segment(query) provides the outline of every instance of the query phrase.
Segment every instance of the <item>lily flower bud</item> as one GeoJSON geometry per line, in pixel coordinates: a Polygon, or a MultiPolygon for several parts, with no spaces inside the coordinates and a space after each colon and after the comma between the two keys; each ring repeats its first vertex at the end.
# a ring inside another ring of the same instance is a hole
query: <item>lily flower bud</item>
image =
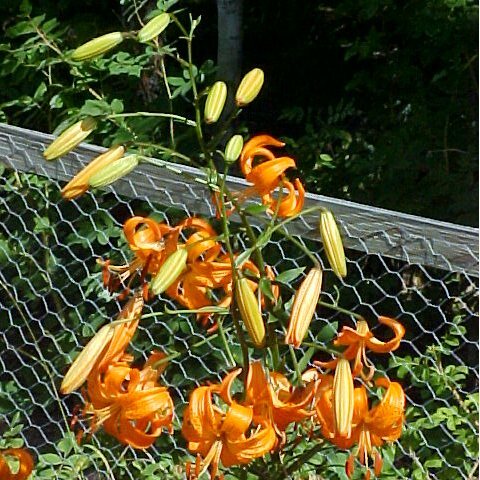
{"type": "Polygon", "coordinates": [[[88,343],[76,358],[70,367],[61,384],[60,391],[63,394],[69,394],[78,388],[84,383],[98,359],[112,338],[115,330],[109,325],[106,325],[102,327],[88,343]]]}
{"type": "Polygon", "coordinates": [[[61,133],[59,137],[52,142],[43,153],[44,158],[47,160],[53,160],[67,153],[73,149],[87,137],[96,127],[96,120],[92,117],[87,117],[71,126],[61,133]]]}
{"type": "Polygon", "coordinates": [[[297,291],[291,312],[288,329],[284,343],[293,345],[295,348],[299,348],[307,332],[313,317],[321,292],[323,274],[320,267],[314,267],[309,272],[297,291]]]}
{"type": "Polygon", "coordinates": [[[343,358],[338,360],[335,372],[333,383],[333,391],[334,417],[336,434],[343,437],[349,438],[351,434],[354,406],[354,384],[349,361],[343,358]]]}
{"type": "Polygon", "coordinates": [[[161,266],[157,274],[150,283],[150,288],[155,295],[159,295],[169,288],[186,267],[186,265],[188,254],[186,248],[180,248],[170,255],[161,266]]]}
{"type": "Polygon", "coordinates": [[[159,35],[165,30],[168,25],[170,21],[170,15],[165,12],[156,16],[149,21],[145,26],[141,28],[137,35],[137,40],[142,43],[147,42],[153,39],[159,35]]]}
{"type": "Polygon", "coordinates": [[[129,155],[114,161],[101,169],[89,178],[89,186],[93,188],[100,188],[108,185],[128,174],[139,164],[138,155],[129,155]]]}
{"type": "Polygon", "coordinates": [[[217,81],[211,88],[208,94],[205,106],[204,115],[205,122],[208,124],[217,122],[223,110],[225,103],[227,95],[227,88],[226,84],[222,81],[217,81]]]}
{"type": "Polygon", "coordinates": [[[68,200],[76,198],[86,192],[89,186],[88,182],[90,177],[97,172],[114,161],[120,159],[123,155],[126,149],[122,146],[114,146],[94,159],[75,176],[61,191],[62,197],[68,200]]]}
{"type": "Polygon", "coordinates": [[[225,162],[228,164],[233,164],[239,157],[242,151],[243,147],[243,137],[237,134],[231,137],[226,146],[225,151],[225,162]]]}
{"type": "Polygon", "coordinates": [[[320,223],[320,231],[328,261],[335,274],[339,277],[345,277],[347,273],[346,260],[343,245],[338,227],[333,215],[330,211],[326,210],[321,212],[320,223]]]}
{"type": "Polygon", "coordinates": [[[124,34],[121,32],[113,32],[93,39],[78,47],[72,54],[72,60],[77,61],[89,60],[107,52],[122,42],[124,38],[124,34]]]}
{"type": "Polygon", "coordinates": [[[257,348],[262,348],[265,344],[265,326],[262,317],[258,301],[253,291],[250,286],[248,279],[244,278],[240,278],[236,284],[235,299],[239,309],[241,317],[245,325],[245,327],[252,341],[257,348]]]}
{"type": "Polygon", "coordinates": [[[246,74],[243,78],[237,90],[235,98],[237,105],[241,107],[250,103],[256,98],[260,91],[263,85],[264,79],[264,73],[262,69],[256,68],[246,74]]]}

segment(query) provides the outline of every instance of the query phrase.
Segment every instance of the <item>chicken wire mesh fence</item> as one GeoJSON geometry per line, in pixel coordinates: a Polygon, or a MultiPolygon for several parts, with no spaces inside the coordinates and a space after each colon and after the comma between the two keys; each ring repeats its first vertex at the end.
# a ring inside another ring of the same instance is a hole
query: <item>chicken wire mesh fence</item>
{"type": "MultiPolygon", "coordinates": [[[[141,362],[152,349],[162,349],[170,355],[170,362],[161,379],[168,387],[176,405],[175,434],[163,434],[149,450],[141,451],[126,447],[99,432],[81,447],[76,447],[69,433],[76,406],[82,402],[80,394],[58,395],[59,384],[74,356],[104,321],[116,315],[120,305],[104,290],[96,260],[103,257],[128,262],[121,224],[132,215],[152,216],[172,224],[193,214],[213,218],[215,214],[202,173],[189,167],[161,162],[164,168],[143,167],[102,192],[88,193],[76,201],[62,201],[58,189],[102,148],[84,145],[57,162],[45,162],[40,155],[52,136],[4,125],[0,127],[0,159],[3,166],[1,195],[0,254],[0,430],[10,438],[16,436],[37,456],[37,478],[184,478],[183,467],[189,456],[180,433],[182,410],[193,387],[209,380],[218,381],[232,366],[217,332],[208,336],[191,315],[161,316],[165,309],[180,308],[166,297],[148,303],[132,346],[135,358],[141,362]]],[[[476,317],[478,284],[478,230],[387,211],[310,194],[306,207],[320,204],[332,210],[339,220],[347,249],[348,276],[339,282],[326,264],[322,299],[363,315],[374,326],[378,317],[384,314],[401,320],[407,332],[398,351],[374,360],[378,369],[389,377],[399,379],[407,395],[406,422],[402,438],[384,450],[385,478],[475,478],[478,472],[477,452],[478,324],[476,317]]],[[[310,266],[304,253],[280,236],[272,236],[264,255],[277,274],[290,269],[310,266]]],[[[332,340],[339,325],[352,325],[350,316],[319,307],[308,337],[309,342],[332,340]]],[[[322,478],[343,478],[346,453],[328,446],[312,459],[310,476],[322,471],[322,478]]],[[[306,215],[289,224],[288,232],[323,258],[316,215],[306,215]]],[[[235,361],[242,358],[234,333],[226,323],[225,330],[235,361]]],[[[232,239],[239,252],[245,247],[244,232],[239,225],[232,239]]],[[[323,359],[312,346],[303,348],[304,360],[323,359]]],[[[240,179],[230,178],[230,187],[240,189],[244,183],[240,179]]],[[[386,336],[381,327],[373,327],[375,334],[386,336]]],[[[255,229],[262,231],[262,220],[256,219],[255,229]]]]}

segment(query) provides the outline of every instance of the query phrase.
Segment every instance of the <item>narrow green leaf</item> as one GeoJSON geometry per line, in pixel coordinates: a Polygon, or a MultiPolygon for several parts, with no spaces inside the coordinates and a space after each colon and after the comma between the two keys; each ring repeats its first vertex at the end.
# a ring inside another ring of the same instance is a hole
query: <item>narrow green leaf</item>
{"type": "Polygon", "coordinates": [[[301,275],[305,269],[305,267],[298,267],[300,268],[295,268],[287,270],[283,272],[276,276],[275,280],[280,283],[289,284],[301,275]]]}

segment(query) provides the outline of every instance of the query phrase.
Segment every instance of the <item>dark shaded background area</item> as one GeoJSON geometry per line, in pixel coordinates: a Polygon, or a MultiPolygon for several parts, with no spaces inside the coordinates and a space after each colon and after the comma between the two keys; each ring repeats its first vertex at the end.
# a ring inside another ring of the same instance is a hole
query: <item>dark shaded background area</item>
{"type": "MultiPolygon", "coordinates": [[[[239,127],[248,128],[250,133],[267,132],[286,139],[291,156],[295,157],[310,191],[461,224],[478,225],[478,7],[474,2],[455,0],[433,1],[349,0],[300,2],[264,0],[243,2],[243,72],[257,65],[265,70],[265,86],[258,99],[242,113],[239,127]]],[[[90,38],[113,30],[138,27],[134,16],[128,21],[132,1],[84,1],[81,5],[71,0],[58,3],[45,0],[33,4],[32,16],[44,13],[67,27],[64,36],[66,45],[71,48],[90,38]]],[[[194,52],[197,65],[217,56],[217,9],[214,0],[198,0],[177,3],[203,19],[197,31],[194,52]]],[[[35,115],[21,113],[14,105],[3,109],[4,121],[49,132],[59,121],[42,107],[35,115]]],[[[17,83],[3,61],[0,65],[0,100],[1,104],[34,92],[36,78],[17,83]]],[[[132,107],[143,107],[138,85],[130,79],[115,85],[115,94],[132,107]]],[[[20,2],[3,2],[0,11],[4,20],[0,43],[11,43],[7,29],[18,20],[20,2]]],[[[151,1],[142,12],[156,6],[151,1]]],[[[156,105],[161,108],[161,90],[156,105]]]]}

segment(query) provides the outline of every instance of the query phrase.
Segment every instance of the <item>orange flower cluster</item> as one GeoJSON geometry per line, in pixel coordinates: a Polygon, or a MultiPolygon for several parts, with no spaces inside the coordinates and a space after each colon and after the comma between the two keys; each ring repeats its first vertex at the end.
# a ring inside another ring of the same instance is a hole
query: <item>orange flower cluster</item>
{"type": "Polygon", "coordinates": [[[125,237],[131,250],[135,255],[134,260],[127,264],[117,266],[111,265],[110,261],[99,261],[103,268],[103,281],[110,291],[115,291],[129,279],[122,296],[126,296],[130,292],[130,287],[136,275],[140,273],[140,281],[144,289],[144,296],[148,297],[148,286],[145,281],[146,274],[155,275],[170,253],[175,250],[180,229],[171,228],[168,224],[157,222],[150,218],[135,216],[125,222],[123,228],[125,237]]]}
{"type": "Polygon", "coordinates": [[[6,449],[0,452],[0,480],[26,480],[30,475],[33,470],[34,465],[34,461],[30,453],[24,449],[20,448],[9,448],[11,449],[6,449]],[[7,461],[7,457],[13,457],[18,463],[18,469],[15,474],[11,470],[7,461]]]}
{"type": "MultiPolygon", "coordinates": [[[[370,360],[366,357],[366,348],[376,353],[387,353],[396,350],[405,334],[405,329],[401,323],[388,317],[382,316],[378,318],[379,323],[386,325],[393,331],[394,337],[386,343],[376,338],[370,330],[366,321],[362,320],[358,321],[356,329],[344,326],[337,339],[334,340],[334,345],[347,347],[342,354],[342,358],[349,360],[354,360],[352,373],[355,377],[360,374],[363,380],[367,382],[373,378],[374,370],[374,366],[370,360]],[[368,373],[364,371],[366,366],[368,369],[368,373]]],[[[333,369],[337,366],[338,359],[334,359],[328,362],[316,362],[317,365],[327,369],[333,369]]]]}
{"type": "MultiPolygon", "coordinates": [[[[334,416],[333,398],[333,391],[330,387],[324,390],[316,406],[317,417],[322,429],[322,435],[332,443],[342,449],[349,449],[354,445],[358,445],[355,455],[359,458],[360,463],[366,467],[365,480],[369,479],[371,475],[369,468],[369,457],[373,458],[374,472],[376,476],[380,475],[383,463],[379,452],[376,447],[380,446],[386,441],[394,441],[400,437],[404,421],[405,397],[403,390],[399,383],[390,381],[385,378],[380,378],[375,381],[375,385],[386,389],[382,399],[378,404],[369,409],[367,391],[364,385],[354,388],[354,401],[352,427],[350,436],[343,436],[336,432],[334,416]]],[[[354,455],[350,455],[346,465],[346,472],[349,478],[353,475],[354,467],[354,455]]],[[[333,381],[333,377],[325,378],[323,382],[328,383],[333,381]]]]}
{"type": "MultiPolygon", "coordinates": [[[[293,183],[286,179],[285,173],[288,169],[296,167],[295,161],[289,157],[276,157],[267,147],[284,147],[284,143],[268,135],[258,135],[250,139],[244,146],[240,158],[240,167],[247,181],[252,182],[254,191],[261,196],[262,203],[267,206],[270,213],[276,213],[280,217],[288,217],[299,213],[303,207],[305,194],[304,187],[297,177],[293,183]],[[276,199],[273,194],[276,189],[280,189],[276,199]],[[283,188],[287,189],[287,194],[283,196],[283,188]]],[[[243,194],[244,198],[252,192],[248,190],[243,194]]]]}
{"type": "MultiPolygon", "coordinates": [[[[342,355],[341,360],[335,359],[329,362],[314,362],[319,366],[330,369],[336,369],[335,375],[321,375],[321,386],[317,392],[316,411],[318,420],[321,426],[323,436],[336,446],[345,449],[358,445],[355,455],[366,468],[365,475],[366,480],[370,479],[369,457],[373,457],[373,467],[375,475],[380,475],[383,463],[377,448],[387,441],[394,441],[400,437],[404,420],[405,396],[401,385],[382,377],[374,381],[375,385],[386,390],[380,403],[369,409],[367,390],[364,385],[353,388],[354,377],[360,375],[364,382],[370,382],[374,374],[374,366],[366,356],[366,348],[378,353],[386,353],[398,348],[405,332],[404,327],[396,320],[386,317],[380,317],[379,322],[390,327],[394,333],[394,338],[387,342],[383,342],[375,337],[364,320],[358,321],[356,331],[345,326],[333,344],[347,347],[342,355]],[[337,372],[340,365],[347,364],[353,360],[353,370],[348,369],[337,372]],[[341,423],[348,422],[348,428],[339,431],[339,418],[341,423]]],[[[346,465],[346,472],[349,478],[354,474],[354,456],[350,455],[346,465]]]]}
{"type": "Polygon", "coordinates": [[[314,397],[313,382],[304,388],[293,388],[284,375],[277,372],[265,372],[260,362],[250,363],[246,384],[244,401],[238,402],[234,399],[231,392],[233,382],[242,370],[237,369],[226,376],[221,383],[198,387],[191,394],[189,404],[184,414],[182,433],[188,443],[189,450],[198,455],[194,470],[191,465],[187,465],[187,475],[189,479],[197,478],[209,468],[212,480],[217,477],[220,461],[224,467],[245,464],[283,445],[285,441],[285,430],[290,423],[300,421],[312,416],[309,405],[314,397]]]}
{"type": "MultiPolygon", "coordinates": [[[[196,217],[187,218],[174,227],[143,217],[132,217],[124,223],[124,233],[130,247],[136,258],[128,264],[120,266],[111,265],[109,261],[103,262],[104,282],[111,291],[115,290],[129,278],[124,295],[129,292],[132,281],[138,272],[144,287],[144,297],[148,297],[148,285],[145,281],[147,275],[154,277],[171,254],[181,247],[187,249],[187,259],[185,268],[166,290],[168,296],[190,310],[196,310],[213,305],[228,308],[232,302],[233,292],[232,266],[229,255],[224,252],[221,243],[217,241],[218,234],[208,222],[196,217]],[[180,235],[183,231],[186,239],[184,243],[180,243],[180,235]]],[[[209,327],[209,333],[218,327],[211,317],[211,313],[197,313],[197,320],[205,327],[209,327]]],[[[254,263],[248,259],[242,266],[242,270],[248,270],[252,276],[260,277],[260,272],[254,263]]],[[[267,266],[266,275],[273,280],[273,271],[267,266]]],[[[253,290],[257,289],[257,282],[249,280],[253,290]]],[[[278,287],[273,287],[273,293],[278,296],[278,287]]]]}
{"type": "MultiPolygon", "coordinates": [[[[157,438],[165,428],[172,433],[173,403],[166,387],[160,386],[157,379],[164,369],[164,363],[159,369],[156,365],[165,355],[157,352],[152,353],[142,369],[131,367],[132,357],[125,350],[134,334],[138,325],[143,305],[143,298],[138,294],[126,304],[113,328],[113,334],[100,346],[101,352],[93,365],[86,367],[90,370],[81,374],[87,374],[86,380],[87,384],[84,394],[86,401],[83,413],[91,418],[90,431],[94,431],[102,425],[104,430],[122,442],[136,448],[148,448],[157,438]]],[[[75,367],[81,370],[85,367],[81,364],[75,367]]]]}

